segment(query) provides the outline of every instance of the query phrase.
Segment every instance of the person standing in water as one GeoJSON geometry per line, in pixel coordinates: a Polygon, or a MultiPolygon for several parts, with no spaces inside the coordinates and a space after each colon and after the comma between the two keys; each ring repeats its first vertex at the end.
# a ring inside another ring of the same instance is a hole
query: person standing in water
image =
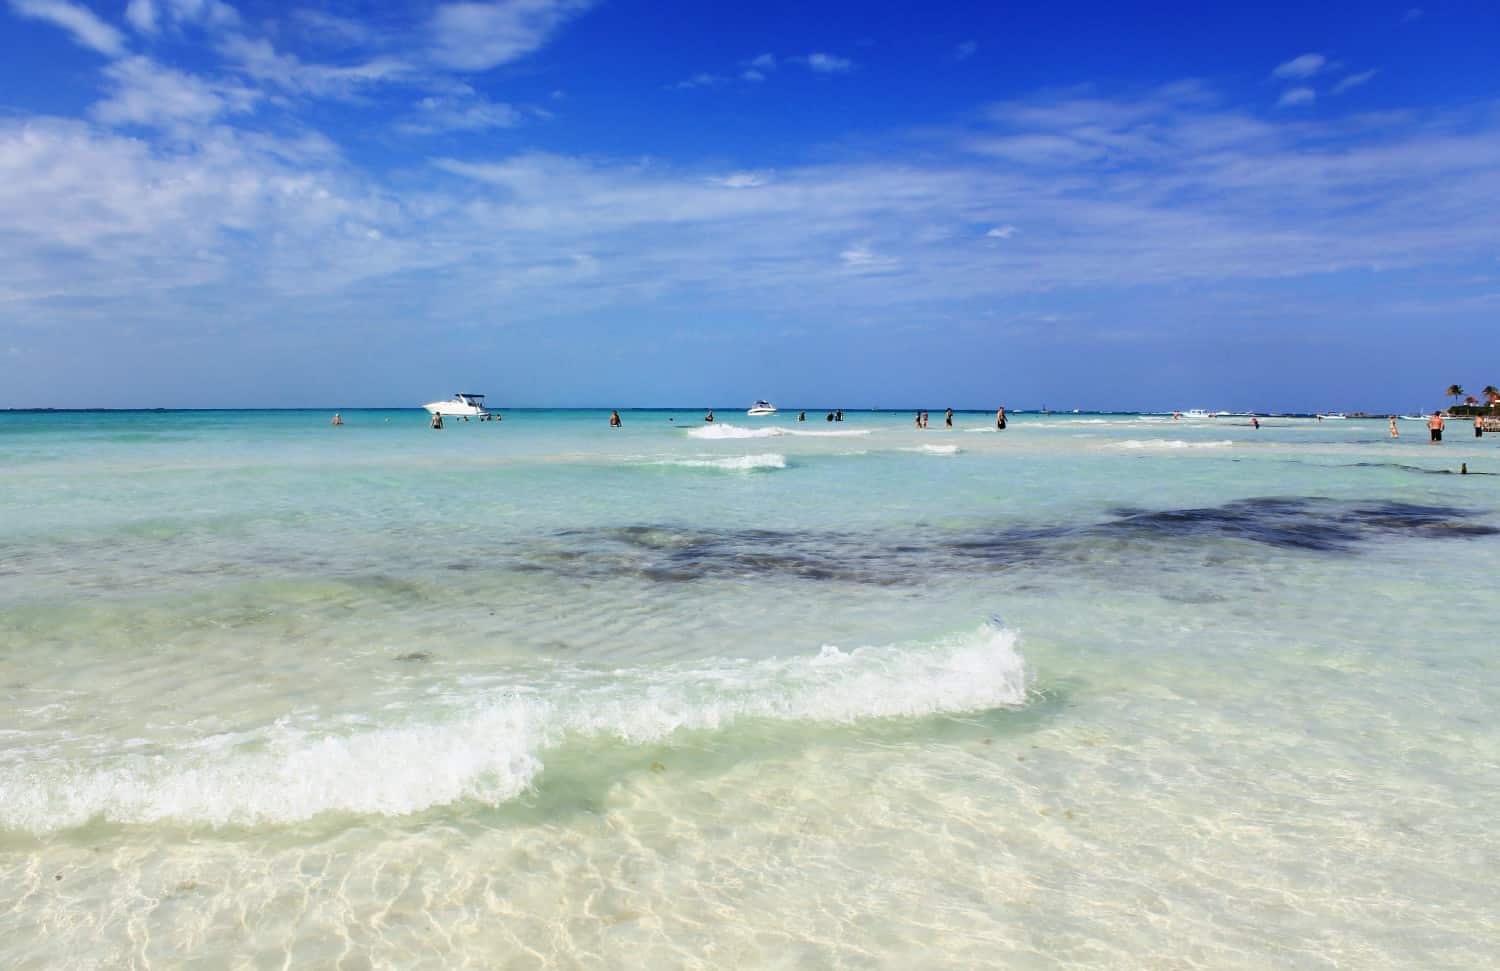
{"type": "Polygon", "coordinates": [[[1476,415],[1474,418],[1474,435],[1476,439],[1483,437],[1483,431],[1482,416],[1476,415]]]}
{"type": "Polygon", "coordinates": [[[805,410],[800,412],[797,421],[801,423],[806,421],[806,414],[805,410]]]}
{"type": "Polygon", "coordinates": [[[705,422],[710,423],[714,422],[715,418],[712,410],[709,410],[706,415],[704,419],[705,422]]]}
{"type": "Polygon", "coordinates": [[[331,421],[331,425],[336,426],[341,426],[343,423],[340,413],[336,412],[333,417],[331,421]]]}
{"type": "Polygon", "coordinates": [[[1393,415],[1389,417],[1389,432],[1390,438],[1395,439],[1399,438],[1399,434],[1396,416],[1393,415]]]}
{"type": "Polygon", "coordinates": [[[1252,422],[1251,422],[1253,429],[1258,430],[1260,426],[1260,423],[1257,416],[1252,416],[1252,422]]]}
{"type": "Polygon", "coordinates": [[[946,409],[945,416],[945,424],[947,428],[953,428],[953,417],[954,413],[952,408],[950,407],[946,409]]]}
{"type": "Polygon", "coordinates": [[[1002,407],[997,410],[996,420],[997,424],[997,430],[1005,430],[1007,426],[1007,421],[1005,413],[1005,409],[1002,407]]]}
{"type": "Polygon", "coordinates": [[[441,412],[434,412],[430,421],[430,427],[435,430],[441,430],[443,426],[442,416],[441,412]]]}
{"type": "Polygon", "coordinates": [[[622,427],[622,421],[617,410],[612,410],[609,422],[610,427],[615,428],[622,427]]]}
{"type": "Polygon", "coordinates": [[[918,429],[922,428],[922,419],[921,412],[916,412],[914,416],[914,426],[918,429]]]}
{"type": "Polygon", "coordinates": [[[1430,444],[1434,444],[1441,443],[1445,424],[1443,419],[1438,411],[1434,411],[1427,424],[1430,432],[1430,444]]]}

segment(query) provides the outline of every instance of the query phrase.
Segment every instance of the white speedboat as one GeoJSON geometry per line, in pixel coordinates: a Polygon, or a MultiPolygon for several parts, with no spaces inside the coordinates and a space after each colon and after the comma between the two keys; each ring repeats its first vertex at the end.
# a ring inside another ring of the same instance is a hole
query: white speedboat
{"type": "Polygon", "coordinates": [[[1323,420],[1347,420],[1347,415],[1343,413],[1323,413],[1316,416],[1319,418],[1323,420]]]}
{"type": "Polygon", "coordinates": [[[772,415],[777,413],[777,408],[769,402],[765,400],[757,400],[747,412],[747,416],[763,416],[772,415]]]}
{"type": "Polygon", "coordinates": [[[1183,419],[1209,419],[1214,415],[1200,407],[1194,409],[1190,409],[1181,413],[1183,419]]]}
{"type": "Polygon", "coordinates": [[[456,393],[451,399],[426,404],[423,408],[431,414],[449,417],[485,417],[489,414],[484,407],[485,394],[465,393],[456,393]]]}

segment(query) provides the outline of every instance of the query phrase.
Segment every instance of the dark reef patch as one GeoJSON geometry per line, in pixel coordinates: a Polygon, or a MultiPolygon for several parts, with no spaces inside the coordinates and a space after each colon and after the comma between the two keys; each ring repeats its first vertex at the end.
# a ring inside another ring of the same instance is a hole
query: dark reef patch
{"type": "Polygon", "coordinates": [[[937,571],[994,571],[1082,562],[1107,554],[1116,563],[1122,554],[1159,557],[1166,552],[1191,551],[1198,556],[1231,557],[1237,543],[1322,554],[1351,554],[1360,543],[1386,537],[1453,539],[1496,535],[1500,528],[1473,520],[1473,513],[1455,507],[1388,501],[1351,501],[1314,497],[1264,497],[1232,501],[1214,506],[1160,510],[1118,508],[1111,519],[1084,525],[1019,526],[956,530],[926,530],[893,538],[870,534],[739,529],[705,529],[660,525],[637,525],[600,529],[560,531],[532,549],[517,551],[515,569],[585,578],[632,576],[664,583],[687,583],[707,577],[786,578],[894,586],[937,571]]]}

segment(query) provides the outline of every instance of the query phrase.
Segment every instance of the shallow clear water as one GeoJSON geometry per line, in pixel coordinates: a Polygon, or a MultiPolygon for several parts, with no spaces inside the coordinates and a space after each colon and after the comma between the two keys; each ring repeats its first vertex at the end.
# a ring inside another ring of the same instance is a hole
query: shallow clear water
{"type": "Polygon", "coordinates": [[[0,966],[21,968],[210,966],[483,967],[1479,967],[1500,951],[1500,682],[1490,578],[1500,566],[1500,477],[1449,472],[1500,472],[1500,438],[1475,442],[1456,422],[1439,448],[1416,423],[1329,422],[1020,416],[1001,434],[979,413],[918,432],[907,415],[848,414],[844,423],[687,412],[627,412],[615,431],[602,412],[527,412],[430,431],[418,411],[365,412],[332,429],[326,412],[0,414],[0,966]]]}

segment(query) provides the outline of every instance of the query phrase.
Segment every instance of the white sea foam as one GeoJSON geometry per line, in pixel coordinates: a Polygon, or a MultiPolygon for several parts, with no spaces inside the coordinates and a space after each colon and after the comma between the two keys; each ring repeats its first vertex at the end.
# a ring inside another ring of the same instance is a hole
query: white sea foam
{"type": "Polygon", "coordinates": [[[748,428],[727,423],[715,423],[692,429],[687,432],[689,437],[704,439],[736,439],[763,438],[787,436],[806,437],[859,437],[871,434],[869,429],[833,429],[825,430],[793,429],[777,427],[748,428]]]}
{"type": "Polygon", "coordinates": [[[1232,447],[1235,443],[1230,440],[1204,441],[1193,441],[1158,439],[1129,439],[1101,446],[1106,448],[1136,450],[1166,450],[1220,448],[1232,447]]]}
{"type": "Polygon", "coordinates": [[[961,450],[959,446],[955,445],[924,444],[915,448],[903,449],[905,451],[936,455],[950,456],[959,454],[961,450]]]}
{"type": "Polygon", "coordinates": [[[653,464],[681,467],[715,469],[730,471],[747,471],[781,469],[787,468],[786,456],[775,453],[764,454],[753,454],[724,458],[676,459],[663,460],[653,464]]]}
{"type": "Polygon", "coordinates": [[[423,723],[368,728],[344,734],[320,734],[279,723],[268,728],[249,751],[241,738],[218,745],[187,745],[151,756],[116,754],[108,767],[84,767],[61,761],[7,766],[0,770],[0,827],[43,833],[79,826],[95,818],[134,825],[165,821],[212,826],[294,822],[330,812],[400,816],[467,798],[498,805],[526,791],[541,770],[545,752],[578,738],[613,738],[628,745],[655,742],[681,731],[718,731],[747,720],[847,724],[866,719],[972,712],[1024,703],[1027,687],[1025,666],[1013,631],[987,624],[969,635],[931,643],[843,650],[827,645],[818,654],[759,660],[728,659],[647,669],[602,671],[558,666],[527,682],[476,691],[446,717],[423,723]]]}

